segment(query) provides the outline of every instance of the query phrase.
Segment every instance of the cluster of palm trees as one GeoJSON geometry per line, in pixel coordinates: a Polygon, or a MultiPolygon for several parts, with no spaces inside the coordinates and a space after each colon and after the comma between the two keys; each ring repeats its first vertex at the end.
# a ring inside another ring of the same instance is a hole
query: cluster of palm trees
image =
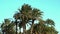
{"type": "Polygon", "coordinates": [[[1,28],[3,34],[58,34],[58,32],[55,30],[54,26],[55,26],[55,24],[53,20],[50,19],[44,20],[42,19],[42,14],[43,12],[40,10],[39,9],[33,8],[30,5],[27,4],[24,4],[24,5],[23,4],[21,9],[18,9],[18,12],[14,14],[13,18],[15,19],[12,21],[9,20],[9,19],[4,19],[4,23],[2,23],[1,28]],[[27,28],[27,26],[29,26],[30,25],[30,27],[29,30],[26,29],[27,28]],[[36,25],[35,22],[37,19],[38,23],[36,25]],[[23,32],[21,32],[21,28],[23,28],[23,32]],[[18,27],[19,27],[19,32],[17,32],[18,31],[18,27]],[[26,25],[27,24],[27,26],[26,25]],[[28,24],[30,24],[28,25],[28,24]],[[16,28],[15,28],[16,27],[16,28]]]}

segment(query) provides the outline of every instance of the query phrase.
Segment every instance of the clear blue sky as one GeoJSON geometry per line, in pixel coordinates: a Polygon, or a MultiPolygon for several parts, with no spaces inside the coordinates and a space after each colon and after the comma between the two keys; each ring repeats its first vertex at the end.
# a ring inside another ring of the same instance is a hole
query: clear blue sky
{"type": "Polygon", "coordinates": [[[5,17],[6,18],[12,18],[14,13],[16,12],[19,7],[20,7],[25,3],[31,5],[34,9],[34,7],[39,9],[44,12],[43,15],[43,19],[45,19],[49,18],[55,21],[55,25],[57,25],[55,27],[57,31],[59,31],[59,34],[60,34],[60,28],[59,30],[60,25],[60,0],[0,0],[0,22],[1,24],[5,17]]]}

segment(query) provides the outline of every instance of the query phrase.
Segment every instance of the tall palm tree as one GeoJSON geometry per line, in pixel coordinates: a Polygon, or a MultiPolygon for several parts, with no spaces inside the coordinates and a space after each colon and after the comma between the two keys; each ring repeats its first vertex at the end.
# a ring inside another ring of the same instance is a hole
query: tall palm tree
{"type": "Polygon", "coordinates": [[[21,13],[17,16],[14,17],[19,18],[17,19],[21,20],[19,24],[21,28],[22,25],[23,29],[24,34],[26,33],[26,22],[27,24],[29,19],[30,20],[29,18],[28,20],[29,12],[31,10],[32,10],[30,6],[28,4],[24,4],[21,9],[21,11],[19,8],[19,13],[21,13]]]}
{"type": "Polygon", "coordinates": [[[23,27],[23,34],[25,34],[26,34],[26,22],[27,24],[30,19],[29,18],[30,13],[29,15],[30,10],[32,10],[30,6],[28,4],[24,4],[22,7],[22,11],[21,9],[22,12],[21,13],[23,14],[22,18],[23,16],[22,20],[24,24],[23,27]],[[25,32],[25,33],[24,33],[24,32],[25,32]]]}
{"type": "Polygon", "coordinates": [[[19,17],[19,13],[15,13],[13,17],[15,18],[16,30],[16,34],[17,34],[17,24],[18,22],[17,21],[19,17]]]}
{"type": "Polygon", "coordinates": [[[34,25],[34,21],[38,18],[40,17],[41,19],[42,12],[38,9],[34,8],[32,11],[32,15],[31,18],[32,16],[32,21],[31,30],[31,34],[32,34],[33,27],[34,25]]]}

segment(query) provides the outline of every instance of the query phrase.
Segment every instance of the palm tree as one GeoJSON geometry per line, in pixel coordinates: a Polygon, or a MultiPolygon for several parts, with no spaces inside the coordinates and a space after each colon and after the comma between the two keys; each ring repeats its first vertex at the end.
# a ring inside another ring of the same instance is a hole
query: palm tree
{"type": "Polygon", "coordinates": [[[8,28],[9,30],[8,25],[10,24],[10,20],[8,19],[4,19],[5,25],[5,30],[6,34],[8,34],[8,28]]]}
{"type": "Polygon", "coordinates": [[[2,23],[1,27],[3,34],[4,34],[5,30],[4,29],[4,23],[2,23]]]}
{"type": "Polygon", "coordinates": [[[22,25],[23,29],[24,34],[26,33],[26,23],[27,23],[29,19],[28,20],[29,11],[31,10],[30,5],[29,7],[27,3],[26,5],[24,4],[21,9],[21,11],[19,8],[19,12],[16,14],[14,15],[16,16],[14,16],[17,21],[18,19],[21,20],[19,24],[20,28],[22,25]]]}
{"type": "MultiPolygon", "coordinates": [[[[52,25],[50,26],[52,27],[56,25],[55,24],[53,20],[49,19],[47,19],[45,23],[47,23],[47,27],[48,25],[52,25]]],[[[52,28],[51,28],[51,32],[52,30],[52,28]]],[[[52,32],[51,33],[52,34],[52,32]]]]}
{"type": "Polygon", "coordinates": [[[4,22],[1,26],[3,34],[5,33],[3,32],[7,33],[8,31],[7,32],[8,28],[9,23],[10,25],[10,20],[8,19],[4,19],[4,22]]]}
{"type": "Polygon", "coordinates": [[[55,24],[53,20],[49,19],[47,19],[45,23],[48,25],[55,26],[55,24]]]}
{"type": "Polygon", "coordinates": [[[31,34],[32,34],[33,27],[34,25],[34,21],[38,19],[36,18],[41,18],[42,12],[38,9],[34,8],[32,11],[32,17],[31,15],[32,19],[31,17],[32,21],[31,30],[31,34]]]}
{"type": "Polygon", "coordinates": [[[19,22],[18,23],[18,19],[20,19],[20,13],[15,13],[13,17],[14,17],[15,21],[16,29],[16,34],[17,34],[17,26],[19,22]]]}
{"type": "Polygon", "coordinates": [[[8,26],[8,34],[15,34],[15,30],[13,29],[15,25],[14,21],[12,21],[8,26]]]}
{"type": "Polygon", "coordinates": [[[21,13],[23,14],[22,18],[23,16],[22,20],[24,24],[23,26],[23,33],[25,34],[26,34],[26,24],[26,22],[27,24],[30,19],[29,15],[31,14],[29,14],[32,9],[31,6],[27,5],[29,4],[24,4],[22,7],[22,11],[21,9],[22,12],[21,13]],[[25,22],[25,23],[24,23],[24,22],[25,22]],[[25,32],[25,33],[24,33],[24,32],[25,32]]]}

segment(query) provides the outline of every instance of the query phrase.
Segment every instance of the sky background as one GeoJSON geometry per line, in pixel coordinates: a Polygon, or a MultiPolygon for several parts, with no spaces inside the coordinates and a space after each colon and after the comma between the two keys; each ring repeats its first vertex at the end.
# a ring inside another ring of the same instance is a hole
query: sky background
{"type": "Polygon", "coordinates": [[[45,21],[48,17],[49,18],[55,21],[55,27],[56,29],[59,33],[60,34],[60,27],[59,29],[60,25],[60,0],[0,0],[0,23],[2,23],[5,18],[13,18],[14,13],[16,13],[19,7],[20,9],[21,7],[24,3],[27,4],[31,5],[33,8],[37,8],[44,12],[43,14],[43,18],[45,21]]]}

